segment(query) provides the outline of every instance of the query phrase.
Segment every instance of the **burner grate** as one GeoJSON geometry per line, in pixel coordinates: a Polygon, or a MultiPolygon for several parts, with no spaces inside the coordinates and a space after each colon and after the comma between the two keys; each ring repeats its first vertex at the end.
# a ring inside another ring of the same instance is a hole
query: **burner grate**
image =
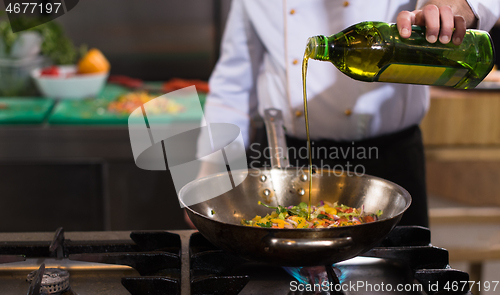
{"type": "MultiPolygon", "coordinates": [[[[131,266],[142,276],[122,278],[121,283],[132,295],[155,294],[180,294],[181,248],[180,235],[162,231],[140,232],[134,232],[130,234],[131,240],[95,241],[72,241],[64,238],[64,230],[60,227],[56,232],[52,242],[6,242],[0,244],[0,253],[9,255],[0,255],[0,263],[22,261],[28,258],[55,258],[59,259],[68,258],[72,260],[131,266]]],[[[54,294],[68,289],[64,282],[44,285],[42,283],[42,276],[51,277],[56,273],[52,270],[46,269],[42,263],[40,269],[30,274],[31,281],[29,294],[41,294],[40,290],[46,293],[54,294]]]]}
{"type": "MultiPolygon", "coordinates": [[[[445,289],[446,284],[452,282],[468,281],[469,277],[467,273],[450,268],[448,252],[444,249],[436,247],[430,245],[430,231],[426,228],[415,226],[399,226],[394,229],[389,236],[376,247],[363,254],[361,256],[379,258],[397,262],[407,270],[410,282],[416,280],[422,284],[422,288],[425,294],[431,295],[444,293],[449,294],[470,294],[465,287],[453,292],[445,289]]],[[[219,294],[216,290],[226,290],[225,294],[239,294],[250,280],[250,276],[239,273],[238,267],[248,262],[218,249],[204,238],[200,233],[194,233],[190,239],[191,281],[191,288],[192,294],[219,294]],[[230,289],[229,285],[234,283],[237,287],[230,289]]],[[[342,267],[326,266],[329,281],[340,285],[340,280],[337,275],[342,276],[342,267]]],[[[352,293],[340,291],[333,291],[328,294],[345,295],[352,293]]],[[[310,294],[307,292],[290,292],[288,294],[310,294]]],[[[293,272],[298,275],[299,271],[293,272]]]]}
{"type": "Polygon", "coordinates": [[[26,257],[25,256],[17,255],[0,255],[0,264],[18,262],[25,261],[26,259],[26,257]]]}
{"type": "MultiPolygon", "coordinates": [[[[128,291],[131,295],[188,294],[241,294],[314,294],[306,291],[291,291],[289,287],[292,282],[301,282],[295,279],[281,267],[248,261],[220,250],[204,238],[201,234],[190,231],[180,231],[176,234],[162,231],[130,233],[130,240],[122,232],[119,239],[107,240],[72,241],[64,238],[64,230],[58,229],[51,244],[45,241],[24,242],[12,241],[0,243],[0,263],[22,261],[29,257],[28,261],[39,263],[37,258],[50,258],[45,261],[60,261],[65,264],[69,258],[73,260],[125,265],[133,267],[139,275],[130,269],[125,272],[120,268],[110,276],[107,269],[108,284],[115,284],[115,294],[123,294],[128,291]],[[182,258],[181,253],[188,253],[182,258]]],[[[364,275],[370,273],[373,282],[382,278],[398,282],[420,282],[424,290],[416,294],[469,294],[467,286],[459,286],[455,292],[445,289],[447,283],[452,282],[469,281],[468,273],[450,268],[448,264],[448,251],[430,245],[430,230],[420,227],[396,227],[387,238],[376,247],[365,253],[353,263],[346,261],[327,268],[326,275],[333,284],[339,284],[355,280],[359,274],[364,275]],[[357,267],[360,262],[365,270],[357,267]]],[[[41,284],[40,271],[34,277],[40,280],[34,280],[30,286],[31,294],[40,294],[40,287],[36,288],[35,284],[41,284]]],[[[360,294],[347,292],[330,292],[329,294],[341,295],[360,294]]],[[[100,235],[101,239],[107,239],[107,235],[100,235]]],[[[83,237],[93,237],[95,233],[83,237]]],[[[71,274],[73,269],[67,268],[71,274]]]]}
{"type": "Polygon", "coordinates": [[[72,260],[123,265],[129,266],[137,270],[141,276],[139,277],[126,277],[121,280],[122,285],[133,295],[176,294],[180,294],[181,247],[180,235],[161,231],[163,232],[134,232],[130,234],[131,239],[135,242],[135,250],[138,252],[112,253],[88,253],[72,254],[68,256],[72,260]]]}
{"type": "Polygon", "coordinates": [[[133,295],[153,295],[176,294],[180,294],[180,286],[178,280],[160,276],[145,276],[141,277],[126,277],[122,278],[121,282],[124,287],[133,295]]]}

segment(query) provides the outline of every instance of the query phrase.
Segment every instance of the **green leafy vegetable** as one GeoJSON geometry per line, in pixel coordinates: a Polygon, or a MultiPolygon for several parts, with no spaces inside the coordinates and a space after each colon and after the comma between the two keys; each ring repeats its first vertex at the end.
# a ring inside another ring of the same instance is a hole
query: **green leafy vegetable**
{"type": "Polygon", "coordinates": [[[319,219],[327,219],[331,220],[331,218],[330,218],[326,215],[322,214],[318,214],[317,217],[319,219]]]}
{"type": "Polygon", "coordinates": [[[258,204],[271,209],[276,209],[276,212],[277,214],[286,213],[288,209],[286,207],[279,205],[276,207],[270,206],[263,203],[259,201],[258,204]]]}
{"type": "Polygon", "coordinates": [[[265,227],[270,228],[272,227],[272,223],[269,221],[265,223],[257,223],[257,225],[259,225],[261,227],[265,227]]]}
{"type": "Polygon", "coordinates": [[[289,214],[292,215],[296,215],[300,217],[306,218],[307,217],[307,213],[306,209],[303,210],[296,206],[295,206],[290,209],[288,209],[289,214]]]}
{"type": "MultiPolygon", "coordinates": [[[[78,49],[74,46],[71,40],[67,38],[62,27],[59,23],[52,21],[36,26],[39,22],[32,18],[21,17],[15,20],[17,22],[23,27],[30,27],[32,28],[25,31],[39,32],[43,40],[41,47],[41,53],[51,59],[53,63],[57,65],[66,64],[75,64],[80,54],[87,50],[85,45],[83,45],[78,49]]],[[[22,32],[17,33],[13,33],[10,25],[4,11],[0,11],[0,39],[4,42],[7,54],[10,54],[12,47],[22,32]]]]}

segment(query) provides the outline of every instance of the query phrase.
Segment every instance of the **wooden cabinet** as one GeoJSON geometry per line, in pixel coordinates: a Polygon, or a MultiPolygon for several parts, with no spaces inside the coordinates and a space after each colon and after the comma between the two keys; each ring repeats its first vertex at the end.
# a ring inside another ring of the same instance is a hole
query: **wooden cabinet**
{"type": "Polygon", "coordinates": [[[466,204],[477,206],[500,206],[500,91],[474,90],[460,90],[437,88],[431,88],[431,105],[428,113],[421,125],[426,152],[427,164],[427,183],[429,193],[451,200],[466,204]]]}
{"type": "Polygon", "coordinates": [[[464,145],[500,145],[500,91],[482,90],[461,90],[438,88],[431,88],[431,104],[428,113],[422,122],[421,127],[423,132],[424,144],[428,146],[441,145],[451,145],[455,146],[464,145]]]}

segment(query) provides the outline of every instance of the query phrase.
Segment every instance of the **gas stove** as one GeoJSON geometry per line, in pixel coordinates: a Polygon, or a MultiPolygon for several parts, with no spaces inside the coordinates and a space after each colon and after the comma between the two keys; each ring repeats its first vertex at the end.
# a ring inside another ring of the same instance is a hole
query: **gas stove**
{"type": "Polygon", "coordinates": [[[321,268],[287,268],[261,263],[247,261],[218,249],[197,232],[192,230],[170,231],[114,232],[65,232],[61,227],[54,233],[10,233],[0,234],[0,294],[55,294],[74,295],[97,294],[115,295],[122,294],[142,295],[179,294],[337,294],[438,294],[444,292],[448,294],[471,294],[467,285],[462,284],[470,279],[467,273],[449,267],[447,250],[430,245],[430,230],[420,227],[396,227],[381,244],[359,257],[321,268]]]}

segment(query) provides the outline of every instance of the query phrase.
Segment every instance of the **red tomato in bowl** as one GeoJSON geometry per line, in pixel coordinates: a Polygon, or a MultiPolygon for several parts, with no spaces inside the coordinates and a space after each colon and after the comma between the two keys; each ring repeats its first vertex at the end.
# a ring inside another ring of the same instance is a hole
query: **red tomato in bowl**
{"type": "Polygon", "coordinates": [[[47,67],[41,70],[41,76],[59,76],[59,71],[57,67],[58,66],[49,66],[51,67],[47,67]]]}

